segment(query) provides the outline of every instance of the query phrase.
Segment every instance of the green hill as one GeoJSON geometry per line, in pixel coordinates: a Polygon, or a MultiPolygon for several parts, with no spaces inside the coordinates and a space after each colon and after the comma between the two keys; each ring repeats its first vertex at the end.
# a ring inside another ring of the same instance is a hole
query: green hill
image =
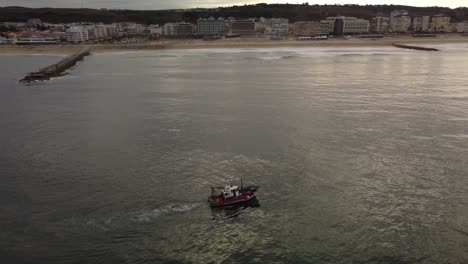
{"type": "Polygon", "coordinates": [[[468,8],[463,8],[453,9],[441,7],[417,7],[390,5],[368,5],[364,6],[354,5],[313,5],[303,4],[299,5],[291,4],[258,4],[254,5],[234,6],[225,8],[207,9],[171,10],[122,10],[100,9],[81,9],[47,8],[0,7],[0,21],[21,22],[31,18],[39,18],[45,22],[54,23],[87,22],[102,22],[106,23],[119,22],[136,22],[146,24],[160,24],[179,21],[196,22],[197,18],[218,17],[233,17],[240,18],[263,17],[267,18],[274,17],[280,17],[289,18],[291,22],[303,20],[319,20],[328,16],[343,15],[369,19],[379,13],[384,13],[388,14],[395,9],[404,9],[409,11],[411,16],[422,15],[435,15],[441,13],[451,16],[453,21],[459,21],[468,20],[468,8]]]}

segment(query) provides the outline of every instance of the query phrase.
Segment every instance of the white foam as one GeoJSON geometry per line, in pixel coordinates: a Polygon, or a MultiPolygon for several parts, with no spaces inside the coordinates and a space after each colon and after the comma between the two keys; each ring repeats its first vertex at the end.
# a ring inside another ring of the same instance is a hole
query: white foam
{"type": "Polygon", "coordinates": [[[142,211],[138,212],[135,216],[132,217],[132,219],[138,222],[148,222],[163,215],[174,213],[182,213],[190,211],[201,206],[203,204],[199,203],[171,203],[167,205],[152,210],[142,211]]]}

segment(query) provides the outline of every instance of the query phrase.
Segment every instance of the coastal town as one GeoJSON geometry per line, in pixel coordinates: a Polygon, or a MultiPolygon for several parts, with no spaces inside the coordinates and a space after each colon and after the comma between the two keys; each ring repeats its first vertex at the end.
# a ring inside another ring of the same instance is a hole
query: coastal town
{"type": "Polygon", "coordinates": [[[34,18],[23,22],[0,22],[0,44],[13,45],[96,44],[100,43],[119,44],[140,43],[148,40],[169,39],[194,39],[215,40],[223,38],[250,37],[262,37],[274,40],[290,39],[301,40],[325,40],[334,36],[350,36],[375,38],[387,35],[398,35],[413,34],[413,36],[433,36],[437,34],[458,33],[463,35],[468,32],[468,21],[452,22],[450,16],[442,14],[431,16],[412,16],[407,10],[395,10],[389,14],[377,14],[371,19],[343,16],[334,16],[318,21],[291,21],[286,18],[271,17],[273,18],[261,18],[238,19],[233,17],[205,18],[199,18],[196,24],[182,21],[175,21],[161,25],[155,24],[141,24],[134,22],[122,22],[109,24],[85,22],[63,24],[57,23],[49,23],[38,18],[34,18]]]}

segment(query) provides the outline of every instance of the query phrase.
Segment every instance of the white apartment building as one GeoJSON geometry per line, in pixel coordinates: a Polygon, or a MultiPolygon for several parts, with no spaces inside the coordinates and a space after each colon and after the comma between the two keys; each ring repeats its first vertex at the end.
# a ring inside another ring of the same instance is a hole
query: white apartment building
{"type": "Polygon", "coordinates": [[[91,25],[93,26],[89,26],[86,28],[88,31],[88,36],[89,40],[102,40],[109,39],[117,35],[118,33],[118,29],[116,25],[91,25]]]}
{"type": "Polygon", "coordinates": [[[284,36],[288,35],[289,29],[289,20],[284,18],[271,18],[271,34],[274,35],[280,36],[284,36]]]}
{"type": "Polygon", "coordinates": [[[466,22],[460,22],[455,24],[455,32],[459,33],[463,33],[468,32],[468,21],[464,21],[466,22]]]}
{"type": "Polygon", "coordinates": [[[9,44],[9,43],[8,39],[4,37],[0,37],[0,45],[3,44],[9,44]]]}
{"type": "Polygon", "coordinates": [[[413,17],[412,28],[413,32],[428,32],[430,27],[430,16],[415,16],[417,17],[413,17]]]}
{"type": "Polygon", "coordinates": [[[410,17],[406,15],[396,15],[398,16],[391,17],[390,20],[390,28],[391,32],[405,33],[408,32],[411,26],[411,17],[410,17]]]}
{"type": "Polygon", "coordinates": [[[204,36],[208,36],[225,35],[226,33],[226,22],[223,18],[215,19],[212,17],[208,18],[210,19],[199,19],[198,22],[198,35],[204,36]]]}
{"type": "Polygon", "coordinates": [[[450,22],[451,18],[450,17],[445,15],[439,14],[440,15],[433,16],[432,19],[430,27],[430,30],[433,32],[449,32],[450,30],[450,22]]]}
{"type": "Polygon", "coordinates": [[[162,28],[162,32],[164,36],[175,36],[175,24],[177,23],[168,23],[164,24],[162,28]]]}
{"type": "Polygon", "coordinates": [[[148,26],[148,30],[150,35],[162,35],[162,27],[160,27],[160,26],[156,24],[156,25],[151,24],[151,25],[148,26]]]}
{"type": "Polygon", "coordinates": [[[107,25],[103,26],[105,28],[107,37],[110,38],[114,37],[118,35],[118,29],[116,25],[112,24],[111,25],[107,25]]]}
{"type": "Polygon", "coordinates": [[[357,34],[368,33],[369,31],[369,24],[370,24],[368,20],[360,19],[352,17],[346,17],[344,20],[343,34],[357,34]]]}
{"type": "Polygon", "coordinates": [[[84,27],[82,26],[78,26],[76,27],[72,27],[67,30],[65,34],[65,36],[68,42],[76,43],[80,43],[85,42],[89,40],[88,34],[88,30],[84,27]]]}
{"type": "Polygon", "coordinates": [[[180,22],[176,23],[168,23],[164,24],[162,31],[163,35],[166,36],[171,36],[188,37],[193,35],[195,31],[195,25],[194,25],[190,23],[183,22],[180,22]]]}
{"type": "Polygon", "coordinates": [[[87,31],[88,36],[88,40],[97,40],[98,38],[98,33],[96,27],[92,26],[88,26],[84,29],[87,31]]]}
{"type": "Polygon", "coordinates": [[[409,15],[408,11],[404,10],[394,10],[394,11],[390,13],[390,20],[389,22],[390,24],[389,28],[391,32],[396,32],[403,33],[408,32],[410,27],[411,27],[411,18],[409,15]]]}
{"type": "Polygon", "coordinates": [[[385,33],[388,32],[389,28],[390,19],[388,16],[382,15],[377,15],[374,19],[374,27],[375,32],[381,33],[385,33]]]}
{"type": "Polygon", "coordinates": [[[368,20],[360,19],[353,17],[349,17],[339,16],[337,17],[329,17],[325,20],[321,20],[321,30],[324,34],[328,34],[323,31],[327,31],[327,30],[336,35],[351,34],[359,34],[368,33],[370,24],[368,20]]]}
{"type": "Polygon", "coordinates": [[[326,35],[331,34],[333,33],[334,21],[332,20],[321,20],[320,23],[320,34],[326,35]]]}
{"type": "Polygon", "coordinates": [[[120,23],[117,23],[116,25],[119,31],[124,32],[127,34],[142,34],[145,30],[145,26],[134,22],[124,22],[120,23]]]}

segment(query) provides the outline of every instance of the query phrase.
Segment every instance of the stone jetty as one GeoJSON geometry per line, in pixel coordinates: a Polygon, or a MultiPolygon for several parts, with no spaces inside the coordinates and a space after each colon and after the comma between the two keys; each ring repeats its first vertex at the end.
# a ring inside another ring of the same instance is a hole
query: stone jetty
{"type": "Polygon", "coordinates": [[[41,81],[48,80],[53,77],[62,76],[63,72],[75,65],[79,61],[85,57],[91,54],[89,47],[83,47],[79,52],[72,55],[54,64],[35,72],[28,73],[24,78],[19,81],[22,83],[30,83],[36,81],[41,81]]]}
{"type": "Polygon", "coordinates": [[[395,47],[399,48],[408,49],[416,50],[429,51],[441,51],[438,49],[434,48],[420,47],[422,46],[407,45],[403,44],[393,43],[392,45],[395,47]]]}

